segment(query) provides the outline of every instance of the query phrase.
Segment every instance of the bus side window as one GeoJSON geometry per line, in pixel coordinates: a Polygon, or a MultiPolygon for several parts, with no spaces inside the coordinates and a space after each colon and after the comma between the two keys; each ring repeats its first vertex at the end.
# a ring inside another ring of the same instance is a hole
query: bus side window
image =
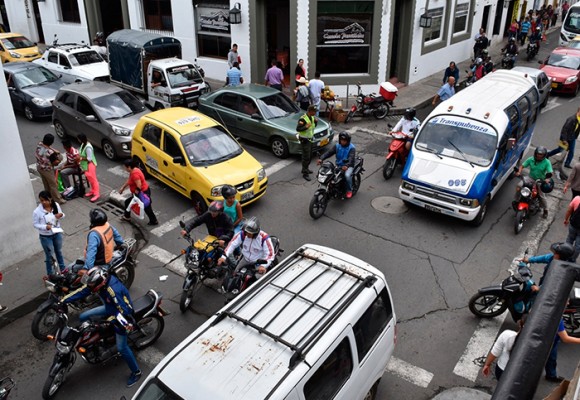
{"type": "Polygon", "coordinates": [[[517,134],[517,140],[519,140],[525,133],[527,129],[529,120],[530,112],[530,106],[528,98],[524,96],[517,101],[517,106],[519,110],[521,119],[517,134]]]}
{"type": "Polygon", "coordinates": [[[520,124],[520,120],[519,116],[518,111],[515,105],[512,105],[506,109],[506,112],[508,116],[509,120],[508,128],[507,128],[510,132],[510,137],[516,137],[518,129],[520,124]]]}
{"type": "Polygon", "coordinates": [[[539,97],[537,91],[533,89],[531,89],[525,94],[528,99],[531,105],[530,119],[530,123],[531,123],[535,122],[537,117],[539,106],[539,97]]]}

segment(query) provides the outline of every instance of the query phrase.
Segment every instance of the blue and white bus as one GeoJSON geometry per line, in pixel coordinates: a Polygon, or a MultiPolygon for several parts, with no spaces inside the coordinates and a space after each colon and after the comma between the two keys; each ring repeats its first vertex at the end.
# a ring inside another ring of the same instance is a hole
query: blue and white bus
{"type": "Polygon", "coordinates": [[[580,4],[575,4],[570,7],[563,23],[561,29],[559,40],[559,45],[564,46],[568,44],[570,40],[574,39],[578,35],[580,35],[580,4]]]}
{"type": "Polygon", "coordinates": [[[429,115],[416,136],[403,172],[399,195],[403,201],[417,205],[431,211],[470,221],[477,225],[481,224],[486,214],[487,206],[522,158],[531,141],[536,120],[539,114],[539,93],[532,79],[514,71],[500,70],[492,73],[443,102],[429,115]]]}

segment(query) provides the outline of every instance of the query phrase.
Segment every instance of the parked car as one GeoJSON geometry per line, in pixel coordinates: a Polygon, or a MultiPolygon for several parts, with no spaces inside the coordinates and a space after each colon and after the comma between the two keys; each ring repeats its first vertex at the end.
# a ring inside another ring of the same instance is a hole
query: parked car
{"type": "Polygon", "coordinates": [[[134,131],[132,143],[132,154],[145,172],[155,177],[184,196],[191,198],[198,213],[204,212],[211,201],[222,200],[221,189],[223,185],[230,184],[238,190],[237,198],[242,205],[252,203],[265,194],[268,182],[265,171],[259,162],[241,147],[222,125],[203,114],[181,107],[174,107],[153,112],[142,117],[134,131]]]}
{"type": "Polygon", "coordinates": [[[36,44],[20,34],[16,33],[0,33],[0,58],[3,64],[10,62],[23,61],[32,61],[42,56],[36,44]]]}
{"type": "Polygon", "coordinates": [[[534,81],[539,92],[540,107],[545,107],[548,101],[551,88],[551,79],[547,76],[545,72],[539,69],[527,67],[520,66],[516,66],[511,70],[520,72],[529,77],[534,81]]]}
{"type": "Polygon", "coordinates": [[[109,72],[108,63],[102,58],[100,54],[88,45],[80,44],[58,44],[48,48],[41,57],[34,62],[41,65],[57,74],[61,74],[64,80],[68,83],[94,80],[108,82],[109,80],[109,72]]]}
{"type": "Polygon", "coordinates": [[[45,68],[29,62],[17,62],[13,63],[7,63],[3,67],[9,93],[14,110],[18,111],[22,111],[27,119],[32,120],[43,117],[50,117],[52,114],[52,103],[59,89],[65,84],[61,78],[45,68]]]}
{"type": "Polygon", "coordinates": [[[108,159],[127,158],[131,156],[131,135],[140,117],[150,112],[137,98],[127,91],[116,86],[103,82],[79,82],[63,86],[58,93],[53,105],[52,119],[57,136],[61,138],[68,136],[76,136],[83,132],[92,144],[102,149],[108,159]]]}
{"type": "MultiPolygon", "coordinates": [[[[250,84],[232,87],[226,87],[215,92],[200,96],[199,111],[221,122],[235,135],[243,139],[261,144],[268,145],[273,153],[280,158],[286,158],[290,154],[301,154],[300,144],[296,136],[296,127],[299,119],[305,112],[280,91],[267,87],[250,84]]],[[[314,136],[313,151],[320,151],[332,141],[334,133],[330,124],[320,118],[314,136]]]]}
{"type": "Polygon", "coordinates": [[[566,47],[557,47],[551,54],[548,59],[543,62],[540,61],[541,68],[551,80],[552,92],[557,93],[567,93],[576,96],[580,89],[580,49],[574,49],[566,47]]]}
{"type": "Polygon", "coordinates": [[[569,41],[567,47],[575,49],[580,49],[580,35],[576,35],[573,39],[569,41]]]}

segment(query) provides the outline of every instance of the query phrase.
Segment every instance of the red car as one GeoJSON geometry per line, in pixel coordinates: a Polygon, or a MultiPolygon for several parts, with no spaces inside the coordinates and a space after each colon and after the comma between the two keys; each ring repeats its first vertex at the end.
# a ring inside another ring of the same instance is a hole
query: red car
{"type": "Polygon", "coordinates": [[[544,71],[551,81],[552,93],[568,93],[576,96],[580,89],[580,49],[575,49],[564,47],[559,47],[554,49],[549,58],[544,62],[540,68],[544,71]]]}

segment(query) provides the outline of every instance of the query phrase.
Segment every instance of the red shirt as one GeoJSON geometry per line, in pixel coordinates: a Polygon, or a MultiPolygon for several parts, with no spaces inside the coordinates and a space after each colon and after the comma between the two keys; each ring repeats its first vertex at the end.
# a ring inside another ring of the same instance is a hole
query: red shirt
{"type": "Polygon", "coordinates": [[[139,180],[141,181],[141,189],[142,191],[146,191],[149,187],[146,181],[142,171],[138,168],[136,167],[131,170],[128,182],[129,188],[131,192],[131,193],[135,193],[137,187],[135,182],[139,180]]]}

